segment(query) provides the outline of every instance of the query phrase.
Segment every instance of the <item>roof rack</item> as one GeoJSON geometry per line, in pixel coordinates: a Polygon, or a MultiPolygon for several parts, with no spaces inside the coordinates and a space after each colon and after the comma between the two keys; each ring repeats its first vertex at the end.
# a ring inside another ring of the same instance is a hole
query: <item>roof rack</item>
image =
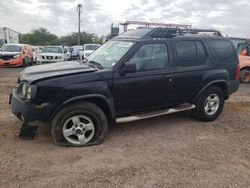
{"type": "Polygon", "coordinates": [[[211,36],[212,33],[212,36],[219,36],[221,37],[222,35],[220,31],[212,29],[182,29],[182,33],[185,34],[198,34],[202,35],[211,36]],[[211,34],[208,34],[209,33],[211,34]]]}
{"type": "Polygon", "coordinates": [[[200,29],[190,29],[170,28],[163,28],[159,27],[157,28],[150,28],[131,30],[127,31],[122,34],[117,36],[116,38],[122,38],[149,39],[155,39],[172,38],[176,36],[183,36],[189,34],[197,35],[201,35],[209,37],[223,37],[219,30],[200,29]]]}
{"type": "Polygon", "coordinates": [[[155,28],[148,34],[153,38],[171,38],[175,36],[183,34],[181,32],[181,29],[177,28],[155,28]]]}
{"type": "Polygon", "coordinates": [[[189,29],[171,28],[154,28],[145,36],[149,36],[153,38],[170,38],[174,37],[178,35],[193,34],[199,35],[212,36],[217,36],[222,37],[222,33],[221,35],[220,31],[211,29],[189,29]]]}

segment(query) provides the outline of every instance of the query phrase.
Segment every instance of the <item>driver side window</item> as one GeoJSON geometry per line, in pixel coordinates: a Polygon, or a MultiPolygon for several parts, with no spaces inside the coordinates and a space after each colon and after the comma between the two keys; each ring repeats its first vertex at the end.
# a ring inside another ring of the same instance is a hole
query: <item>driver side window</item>
{"type": "Polygon", "coordinates": [[[145,44],[139,48],[127,63],[131,64],[135,64],[137,72],[148,71],[154,70],[161,69],[165,68],[167,64],[168,58],[167,48],[165,44],[145,44]]]}

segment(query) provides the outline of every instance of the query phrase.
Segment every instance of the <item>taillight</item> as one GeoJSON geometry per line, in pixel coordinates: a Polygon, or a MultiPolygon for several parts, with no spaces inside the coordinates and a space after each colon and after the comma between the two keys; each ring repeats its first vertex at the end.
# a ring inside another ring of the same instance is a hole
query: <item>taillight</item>
{"type": "Polygon", "coordinates": [[[237,63],[236,68],[235,79],[238,80],[240,79],[240,65],[238,64],[237,63]]]}

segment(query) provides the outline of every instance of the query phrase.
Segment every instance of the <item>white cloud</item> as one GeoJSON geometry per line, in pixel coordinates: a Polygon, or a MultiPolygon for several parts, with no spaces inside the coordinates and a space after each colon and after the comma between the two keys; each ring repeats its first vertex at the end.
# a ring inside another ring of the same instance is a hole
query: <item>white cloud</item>
{"type": "Polygon", "coordinates": [[[63,35],[77,31],[77,20],[76,5],[79,3],[83,4],[82,21],[82,29],[89,32],[106,35],[109,31],[112,22],[118,23],[127,20],[151,21],[169,23],[182,23],[190,24],[194,27],[199,28],[213,28],[221,30],[224,34],[228,34],[232,36],[245,37],[250,37],[249,13],[250,7],[250,2],[247,0],[241,0],[237,1],[231,0],[226,1],[222,0],[172,0],[127,0],[125,1],[111,0],[30,0],[26,1],[18,0],[11,0],[7,1],[0,1],[0,27],[10,27],[22,33],[26,33],[35,28],[43,27],[56,34],[63,35]]]}

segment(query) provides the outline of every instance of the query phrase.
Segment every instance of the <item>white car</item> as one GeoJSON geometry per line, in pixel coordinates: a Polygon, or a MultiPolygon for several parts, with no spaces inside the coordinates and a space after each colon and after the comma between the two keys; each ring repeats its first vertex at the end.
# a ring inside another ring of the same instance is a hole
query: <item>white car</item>
{"type": "Polygon", "coordinates": [[[42,48],[44,47],[41,46],[32,46],[33,56],[33,60],[36,64],[37,60],[37,58],[38,54],[42,52],[42,48]]]}
{"type": "Polygon", "coordinates": [[[94,51],[102,45],[99,44],[84,44],[83,48],[80,52],[80,59],[82,60],[88,56],[94,51]]]}
{"type": "Polygon", "coordinates": [[[38,64],[47,63],[51,63],[65,61],[66,59],[66,52],[62,46],[47,46],[43,48],[41,53],[38,54],[37,58],[37,62],[38,64]]]}
{"type": "Polygon", "coordinates": [[[68,60],[70,60],[71,56],[71,54],[69,48],[70,47],[64,46],[65,59],[68,60]]]}

